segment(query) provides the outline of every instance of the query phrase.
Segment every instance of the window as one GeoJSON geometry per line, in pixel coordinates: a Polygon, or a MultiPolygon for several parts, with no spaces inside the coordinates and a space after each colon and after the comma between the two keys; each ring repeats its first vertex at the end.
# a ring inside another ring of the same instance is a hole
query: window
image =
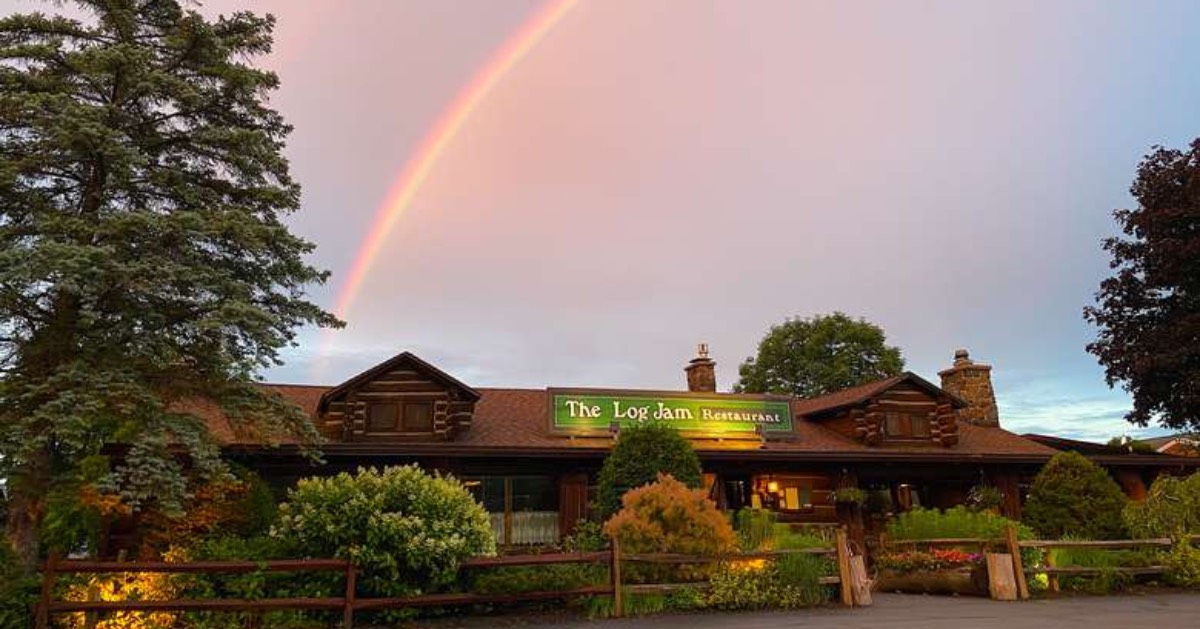
{"type": "Polygon", "coordinates": [[[930,435],[930,421],[928,415],[912,415],[910,417],[912,432],[912,436],[918,438],[928,438],[930,435]]]}
{"type": "Polygon", "coordinates": [[[884,429],[886,437],[898,439],[926,439],[930,437],[930,422],[927,414],[913,414],[894,412],[886,412],[884,416],[884,429]]]}
{"type": "Polygon", "coordinates": [[[394,403],[369,404],[367,408],[367,432],[432,432],[434,427],[433,416],[433,404],[428,402],[411,402],[402,404],[394,403]]]}
{"type": "Polygon", "coordinates": [[[545,476],[492,476],[465,480],[464,484],[487,511],[497,543],[503,545],[556,543],[559,539],[559,488],[554,478],[545,476]]]}
{"type": "Polygon", "coordinates": [[[398,408],[397,404],[370,404],[367,409],[367,430],[372,432],[389,431],[393,431],[397,428],[398,408]]]}
{"type": "Polygon", "coordinates": [[[907,435],[903,425],[902,416],[898,413],[890,412],[885,414],[885,435],[892,437],[902,437],[907,435]]]}
{"type": "Polygon", "coordinates": [[[403,427],[406,432],[433,432],[433,404],[427,403],[408,403],[404,404],[404,414],[403,427]]]}

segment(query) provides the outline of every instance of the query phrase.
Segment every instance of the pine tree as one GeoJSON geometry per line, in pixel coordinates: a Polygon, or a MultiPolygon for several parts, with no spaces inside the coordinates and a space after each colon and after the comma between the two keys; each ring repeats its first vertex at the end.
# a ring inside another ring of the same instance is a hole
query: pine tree
{"type": "Polygon", "coordinates": [[[56,513],[87,488],[114,496],[131,509],[177,509],[186,492],[188,475],[220,473],[222,467],[215,444],[194,410],[204,403],[221,407],[243,431],[269,441],[285,433],[315,444],[315,430],[296,408],[254,386],[257,371],[279,362],[278,350],[290,345],[301,325],[338,326],[340,321],[303,297],[306,286],[325,282],[328,274],[304,262],[314,245],[290,233],[282,219],[299,208],[300,192],[280,151],[290,128],[265,99],[279,85],[276,75],[249,65],[249,58],[270,52],[274,19],[241,12],[211,21],[173,0],[76,0],[90,18],[80,20],[38,13],[12,15],[0,21],[0,471],[11,497],[6,533],[28,566],[35,560],[43,522],[71,516],[56,513]]]}

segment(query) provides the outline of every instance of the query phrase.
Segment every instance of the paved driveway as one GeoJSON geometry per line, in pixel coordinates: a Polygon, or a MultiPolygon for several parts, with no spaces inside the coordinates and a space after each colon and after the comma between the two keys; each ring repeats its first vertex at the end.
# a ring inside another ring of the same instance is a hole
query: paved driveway
{"type": "Polygon", "coordinates": [[[1016,602],[1001,602],[978,598],[962,598],[888,594],[876,594],[874,607],[852,610],[831,609],[812,611],[756,613],[672,615],[637,619],[622,619],[606,621],[582,621],[551,625],[556,629],[774,629],[794,628],[815,629],[1035,629],[1069,627],[1096,629],[1200,629],[1200,594],[1167,594],[1082,597],[1016,602]]]}

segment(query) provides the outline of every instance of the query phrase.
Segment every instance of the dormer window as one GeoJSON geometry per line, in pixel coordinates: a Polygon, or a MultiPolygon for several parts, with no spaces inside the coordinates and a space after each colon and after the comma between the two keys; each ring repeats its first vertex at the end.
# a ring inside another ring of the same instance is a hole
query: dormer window
{"type": "Polygon", "coordinates": [[[930,435],[930,423],[928,415],[891,412],[886,412],[884,416],[884,426],[886,437],[894,439],[928,439],[930,435]]]}
{"type": "Polygon", "coordinates": [[[399,432],[428,433],[433,431],[433,404],[429,402],[405,402],[401,403],[379,403],[367,405],[367,431],[372,433],[389,432],[399,432]]]}

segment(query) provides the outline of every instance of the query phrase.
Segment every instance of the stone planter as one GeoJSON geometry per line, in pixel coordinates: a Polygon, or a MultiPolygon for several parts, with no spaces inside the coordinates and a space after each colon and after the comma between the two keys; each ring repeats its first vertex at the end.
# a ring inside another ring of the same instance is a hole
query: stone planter
{"type": "Polygon", "coordinates": [[[963,568],[934,571],[922,571],[903,573],[890,570],[882,570],[876,575],[874,591],[893,592],[985,596],[989,595],[988,573],[983,565],[971,568],[963,568]]]}

